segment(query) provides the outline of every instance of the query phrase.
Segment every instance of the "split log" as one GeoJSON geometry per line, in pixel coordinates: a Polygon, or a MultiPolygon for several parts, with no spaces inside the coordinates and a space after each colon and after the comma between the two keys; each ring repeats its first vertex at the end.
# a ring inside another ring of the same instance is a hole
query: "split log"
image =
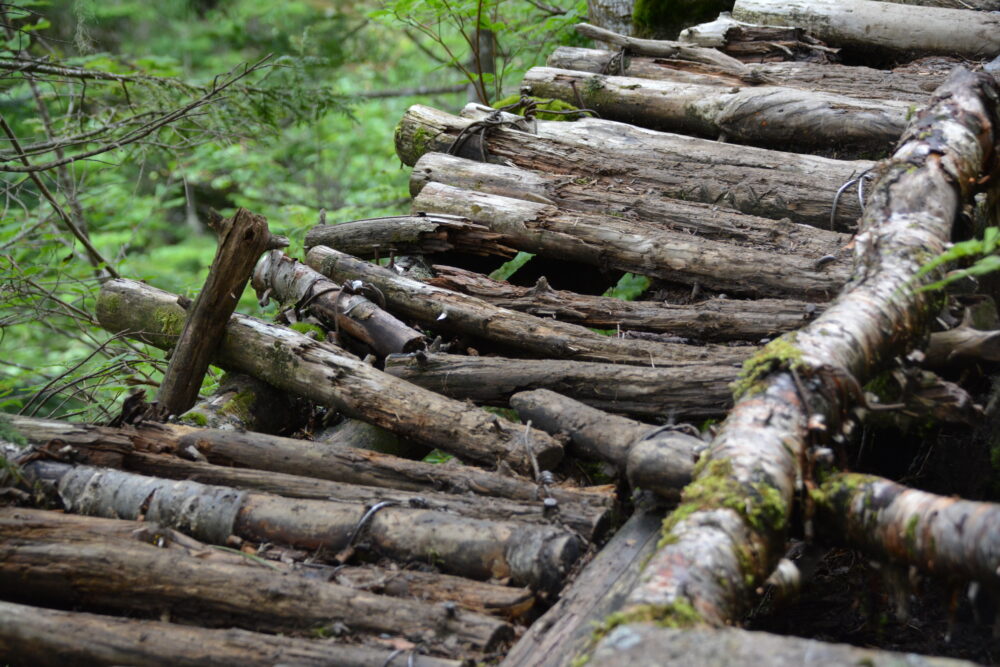
{"type": "MultiPolygon", "coordinates": [[[[485,148],[494,161],[505,161],[524,169],[586,178],[601,183],[624,184],[641,194],[649,189],[665,196],[727,206],[743,212],[770,218],[785,218],[823,228],[830,229],[832,205],[838,189],[873,166],[869,161],[843,161],[722,143],[649,130],[615,122],[589,118],[572,122],[536,121],[534,133],[500,126],[485,134],[485,148]]],[[[426,152],[447,152],[461,132],[488,114],[477,106],[467,107],[465,119],[423,105],[410,106],[395,133],[396,149],[401,161],[411,166],[426,152]]],[[[833,216],[838,230],[852,229],[862,210],[855,196],[841,196],[833,216]]],[[[479,149],[470,151],[469,158],[480,159],[479,149]]],[[[513,117],[510,122],[524,122],[521,117],[513,117]]]]}
{"type": "Polygon", "coordinates": [[[646,367],[552,359],[522,360],[497,357],[451,355],[439,353],[423,353],[416,355],[394,355],[386,359],[386,372],[447,396],[487,405],[506,406],[514,393],[536,389],[549,389],[601,410],[649,420],[664,420],[673,417],[689,420],[716,418],[723,414],[733,401],[729,384],[736,379],[739,369],[734,365],[708,365],[669,367],[646,367]]]}
{"type": "Polygon", "coordinates": [[[359,280],[372,284],[384,295],[389,309],[433,329],[460,333],[538,355],[548,357],[640,365],[673,366],[736,363],[746,356],[738,350],[721,346],[698,347],[685,345],[620,339],[600,335],[582,327],[499,308],[479,299],[435,287],[397,275],[393,272],[323,246],[316,246],[308,252],[307,261],[312,267],[336,281],[359,280]]]}
{"type": "Polygon", "coordinates": [[[741,246],[786,253],[791,250],[802,255],[820,257],[837,253],[851,240],[848,235],[790,222],[786,219],[774,220],[748,215],[715,205],[670,198],[650,189],[640,190],[623,183],[612,183],[589,177],[569,177],[530,171],[505,165],[478,162],[442,153],[426,153],[414,165],[410,180],[410,195],[417,197],[426,185],[433,182],[464,189],[557,206],[562,209],[602,215],[628,220],[640,219],[668,230],[681,231],[709,240],[722,241],[741,246]]]}
{"type": "MultiPolygon", "coordinates": [[[[212,629],[154,621],[46,609],[0,601],[0,653],[15,665],[33,665],[37,667],[63,667],[68,664],[87,665],[136,665],[168,667],[271,667],[277,664],[291,664],[307,667],[327,667],[335,654],[338,667],[368,667],[390,663],[395,654],[393,650],[324,640],[320,641],[253,632],[237,629],[212,629]]],[[[416,667],[459,667],[461,662],[420,655],[411,663],[416,667]]]]}
{"type": "Polygon", "coordinates": [[[499,307],[595,328],[663,333],[703,341],[719,342],[741,340],[757,342],[781,333],[799,328],[822,311],[825,305],[784,299],[768,299],[748,300],[717,298],[690,304],[677,304],[649,301],[625,301],[609,297],[586,296],[567,291],[551,289],[543,279],[533,287],[519,287],[465,270],[435,265],[436,276],[429,284],[480,298],[499,307]]]}
{"type": "Polygon", "coordinates": [[[479,650],[490,650],[512,635],[510,626],[495,618],[461,609],[445,609],[442,605],[372,594],[290,573],[280,573],[247,560],[244,565],[216,561],[126,538],[115,538],[90,532],[86,523],[74,524],[64,521],[49,521],[37,512],[30,515],[14,508],[0,508],[0,584],[9,601],[81,606],[90,609],[115,609],[159,615],[165,612],[176,618],[218,626],[235,626],[272,632],[325,627],[336,621],[365,632],[400,634],[418,641],[441,641],[450,636],[479,650]]]}
{"type": "Polygon", "coordinates": [[[714,86],[588,73],[537,66],[526,73],[522,82],[522,90],[533,96],[558,98],[597,111],[601,117],[659,130],[709,137],[752,145],[809,149],[849,148],[881,151],[889,148],[899,137],[912,110],[908,103],[889,100],[866,100],[827,93],[775,86],[739,87],[724,89],[714,86]]]}
{"type": "Polygon", "coordinates": [[[968,10],[910,6],[869,0],[795,0],[790,2],[771,0],[737,0],[732,13],[733,18],[750,23],[801,27],[830,45],[866,51],[876,50],[897,55],[958,55],[970,58],[992,58],[1000,53],[1000,18],[986,13],[968,10]]]}
{"type": "Polygon", "coordinates": [[[918,288],[935,278],[916,276],[926,259],[944,251],[956,217],[997,150],[995,102],[1000,92],[992,78],[958,69],[937,92],[932,103],[910,127],[894,157],[884,163],[856,242],[857,266],[845,291],[817,320],[771,344],[746,365],[741,395],[709,449],[665,532],[666,545],[651,560],[638,587],[631,593],[623,616],[688,625],[699,622],[719,625],[740,617],[750,592],[771,573],[783,550],[792,499],[811,424],[823,424],[825,432],[838,434],[855,397],[849,387],[865,382],[922,336],[937,310],[934,297],[918,288]]]}
{"type": "MultiPolygon", "coordinates": [[[[217,365],[256,376],[281,389],[337,409],[343,413],[389,429],[416,442],[440,448],[462,458],[492,464],[502,460],[523,471],[531,470],[531,465],[521,443],[523,429],[498,417],[472,407],[453,402],[433,393],[400,381],[344,354],[335,346],[313,340],[289,329],[237,314],[231,318],[216,358],[217,365]]],[[[117,280],[103,284],[97,304],[97,316],[102,326],[113,332],[125,332],[161,348],[167,347],[176,335],[182,313],[173,295],[135,281],[117,280]]],[[[538,463],[544,467],[552,466],[561,456],[561,446],[542,432],[534,433],[538,463]]]]}
{"type": "Polygon", "coordinates": [[[612,216],[570,212],[552,206],[431,183],[423,187],[413,206],[424,210],[464,215],[502,234],[505,242],[521,250],[568,259],[599,267],[607,267],[691,285],[695,283],[716,290],[759,296],[829,299],[847,279],[848,262],[833,255],[807,256],[785,248],[783,253],[705,239],[646,220],[626,220],[612,216]]]}

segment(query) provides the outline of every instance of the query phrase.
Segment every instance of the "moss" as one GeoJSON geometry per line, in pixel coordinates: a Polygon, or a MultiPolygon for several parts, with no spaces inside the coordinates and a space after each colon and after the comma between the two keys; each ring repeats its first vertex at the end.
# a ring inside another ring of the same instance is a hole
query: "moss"
{"type": "MultiPolygon", "coordinates": [[[[536,118],[540,120],[565,121],[572,121],[581,118],[583,114],[565,113],[545,113],[545,111],[578,111],[578,107],[559,99],[549,99],[532,96],[531,99],[536,102],[536,118]]],[[[493,102],[493,107],[498,108],[519,103],[521,95],[512,95],[493,102]]],[[[524,116],[523,107],[512,112],[524,116]]]]}
{"type": "Polygon", "coordinates": [[[109,292],[101,294],[99,298],[101,310],[109,315],[114,315],[120,310],[122,301],[120,293],[109,292]]]}
{"type": "Polygon", "coordinates": [[[907,549],[910,553],[915,553],[917,544],[917,527],[919,524],[920,519],[918,515],[913,515],[907,522],[904,534],[905,536],[905,542],[907,549]]]}
{"type": "Polygon", "coordinates": [[[220,413],[224,415],[229,415],[244,423],[250,423],[253,414],[252,410],[256,397],[253,391],[246,390],[235,394],[231,399],[227,401],[221,406],[220,413]]]}
{"type": "Polygon", "coordinates": [[[780,337],[765,346],[757,353],[745,361],[740,374],[735,382],[730,385],[735,399],[754,392],[765,377],[771,373],[781,369],[797,368],[801,365],[802,353],[795,343],[795,332],[780,337]]]}
{"type": "Polygon", "coordinates": [[[190,423],[196,426],[204,428],[208,423],[208,418],[203,414],[199,412],[187,412],[179,418],[179,421],[183,423],[190,423]]]}
{"type": "Polygon", "coordinates": [[[320,326],[306,322],[296,322],[290,325],[290,328],[295,331],[301,333],[321,342],[326,340],[326,333],[320,326]]]}
{"type": "Polygon", "coordinates": [[[158,331],[165,335],[174,336],[179,336],[183,328],[185,317],[184,311],[178,307],[175,306],[157,307],[153,313],[153,317],[156,323],[155,331],[158,331]]]}

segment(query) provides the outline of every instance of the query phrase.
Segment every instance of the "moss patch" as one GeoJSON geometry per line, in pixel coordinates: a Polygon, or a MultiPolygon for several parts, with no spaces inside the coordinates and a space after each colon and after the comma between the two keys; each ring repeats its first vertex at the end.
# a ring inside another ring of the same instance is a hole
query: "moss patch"
{"type": "Polygon", "coordinates": [[[295,322],[289,327],[293,330],[297,332],[308,336],[318,341],[322,342],[326,340],[326,332],[320,327],[314,324],[306,322],[295,322]]]}
{"type": "Polygon", "coordinates": [[[744,362],[739,376],[735,382],[730,385],[734,398],[738,399],[757,390],[759,386],[766,376],[778,370],[801,367],[802,353],[795,343],[795,334],[791,333],[774,340],[744,362]]]}
{"type": "MultiPolygon", "coordinates": [[[[569,112],[578,111],[578,107],[559,99],[549,99],[531,96],[536,103],[536,116],[539,120],[572,121],[583,117],[583,113],[545,113],[545,111],[564,111],[569,112]]],[[[493,102],[493,107],[498,108],[512,105],[520,101],[521,95],[512,95],[493,102]]],[[[523,107],[511,112],[524,116],[523,107]]]]}

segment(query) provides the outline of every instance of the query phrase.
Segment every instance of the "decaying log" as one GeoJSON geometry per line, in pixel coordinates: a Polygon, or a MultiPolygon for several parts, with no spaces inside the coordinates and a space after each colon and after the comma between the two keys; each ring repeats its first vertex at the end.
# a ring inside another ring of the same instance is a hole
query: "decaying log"
{"type": "Polygon", "coordinates": [[[422,459],[434,450],[404,438],[384,428],[356,419],[347,418],[316,433],[313,439],[318,442],[328,443],[332,445],[364,449],[409,459],[422,459]]]}
{"type": "Polygon", "coordinates": [[[1000,53],[1000,18],[986,13],[961,9],[918,7],[868,0],[795,0],[791,1],[763,0],[737,0],[732,13],[733,18],[750,23],[801,27],[832,46],[841,46],[864,51],[876,50],[901,55],[924,54],[958,55],[972,58],[994,57],[1000,53]]]}
{"type": "MultiPolygon", "coordinates": [[[[736,379],[739,369],[737,365],[656,366],[650,367],[553,359],[524,360],[482,356],[465,356],[437,353],[421,353],[414,355],[393,355],[386,359],[386,372],[436,392],[458,399],[470,400],[478,404],[505,406],[514,393],[536,389],[549,389],[601,410],[657,421],[672,418],[698,420],[722,416],[733,400],[729,384],[736,379]]],[[[748,357],[752,350],[744,348],[748,357]]]]}
{"type": "Polygon", "coordinates": [[[845,291],[819,318],[798,331],[776,340],[747,364],[739,399],[720,429],[666,531],[664,548],[654,555],[623,612],[626,617],[671,622],[721,624],[740,617],[750,591],[766,579],[782,554],[789,512],[811,423],[834,435],[842,430],[844,414],[858,399],[849,387],[865,382],[922,336],[937,310],[934,297],[917,289],[934,277],[915,278],[924,262],[943,251],[963,201],[968,201],[985,165],[996,159],[996,83],[989,77],[958,69],[937,92],[932,103],[909,128],[893,158],[883,163],[856,241],[857,266],[845,291]]]}
{"type": "Polygon", "coordinates": [[[414,201],[414,207],[424,210],[464,215],[502,234],[505,242],[524,251],[568,259],[599,267],[609,267],[686,284],[697,283],[708,288],[757,296],[783,296],[828,300],[847,279],[848,260],[834,255],[805,256],[786,247],[783,253],[706,239],[685,232],[668,229],[656,222],[566,211],[553,206],[430,183],[425,186],[414,201]]]}
{"type": "Polygon", "coordinates": [[[727,364],[741,361],[746,356],[737,349],[715,346],[702,347],[607,337],[578,326],[499,308],[479,299],[439,288],[399,276],[393,272],[323,246],[316,246],[308,252],[307,261],[312,267],[336,281],[360,280],[375,286],[383,295],[390,310],[436,330],[460,333],[538,355],[557,358],[643,365],[727,364]]]}
{"type": "Polygon", "coordinates": [[[240,207],[233,218],[219,221],[216,230],[220,240],[217,251],[204,286],[190,309],[173,347],[173,351],[157,395],[158,411],[163,415],[178,415],[188,410],[195,404],[204,376],[219,344],[230,315],[234,312],[254,265],[262,253],[270,249],[287,246],[288,242],[285,238],[271,235],[265,218],[240,207]]]}
{"type": "Polygon", "coordinates": [[[290,573],[279,574],[248,559],[241,565],[202,558],[179,550],[158,548],[156,532],[143,534],[153,543],[93,533],[86,524],[49,520],[38,512],[30,514],[11,508],[0,508],[0,585],[10,601],[82,606],[91,609],[119,609],[158,615],[166,612],[179,619],[196,619],[205,625],[265,629],[269,632],[327,627],[337,621],[357,630],[401,634],[412,639],[438,641],[450,636],[481,650],[488,650],[511,636],[511,626],[493,617],[460,609],[445,609],[442,605],[372,594],[290,573]]]}
{"type": "MultiPolygon", "coordinates": [[[[217,352],[216,363],[222,367],[254,375],[278,388],[336,408],[343,413],[392,430],[414,441],[441,449],[471,460],[492,464],[502,460],[523,471],[531,470],[532,466],[521,442],[523,429],[496,416],[400,381],[344,354],[334,345],[313,340],[289,329],[237,314],[231,318],[224,339],[217,352]]],[[[103,327],[114,332],[127,332],[158,347],[167,347],[176,335],[183,314],[173,295],[134,281],[116,280],[102,286],[97,305],[97,316],[103,327]]],[[[538,464],[547,467],[561,459],[561,446],[545,434],[540,432],[534,434],[538,464]]]]}
{"type": "Polygon", "coordinates": [[[590,458],[604,460],[615,465],[633,487],[651,491],[663,497],[676,500],[680,489],[690,482],[692,469],[705,444],[700,438],[669,428],[652,428],[647,424],[609,414],[549,390],[542,389],[515,394],[510,401],[511,407],[516,410],[521,418],[552,434],[563,433],[569,436],[574,446],[574,453],[590,458]]]}
{"type": "Polygon", "coordinates": [[[310,312],[330,329],[336,331],[342,330],[357,339],[367,344],[381,356],[393,353],[410,352],[422,346],[424,342],[422,334],[408,327],[381,309],[364,295],[345,290],[308,267],[276,250],[265,255],[258,264],[253,274],[253,286],[259,296],[273,298],[281,304],[310,312]]]}
{"type": "Polygon", "coordinates": [[[588,296],[562,290],[552,290],[543,279],[533,287],[520,287],[461,269],[434,265],[436,276],[429,284],[477,297],[500,307],[596,328],[665,333],[696,340],[717,342],[741,340],[756,342],[800,327],[822,311],[824,304],[781,299],[744,300],[716,298],[690,304],[676,304],[654,301],[625,301],[609,297],[588,296]]]}
{"type": "Polygon", "coordinates": [[[179,421],[210,428],[244,429],[265,433],[292,433],[302,427],[308,415],[306,402],[289,395],[254,377],[240,373],[227,373],[220,381],[218,388],[214,394],[201,400],[179,417],[179,421]]]}
{"type": "Polygon", "coordinates": [[[807,256],[823,257],[828,254],[837,255],[850,240],[849,235],[791,222],[787,219],[775,220],[753,216],[715,205],[670,198],[650,189],[641,190],[624,183],[613,183],[590,177],[571,177],[535,172],[505,165],[485,163],[441,153],[426,153],[414,165],[410,180],[410,194],[416,198],[428,183],[435,182],[464,189],[557,206],[561,209],[597,214],[628,220],[640,219],[668,230],[681,231],[705,239],[783,253],[791,251],[807,256]]]}
{"type": "Polygon", "coordinates": [[[710,137],[722,137],[733,142],[763,146],[814,149],[851,147],[885,151],[898,139],[912,110],[909,103],[889,100],[868,100],[821,92],[775,86],[739,87],[723,89],[715,86],[589,73],[537,66],[525,73],[521,89],[534,96],[559,99],[597,111],[601,117],[654,129],[710,137]]]}
{"type": "MultiPolygon", "coordinates": [[[[784,218],[829,229],[834,198],[841,187],[873,166],[869,161],[845,161],[729,144],[650,130],[616,122],[588,118],[572,122],[536,121],[533,133],[500,126],[485,134],[485,147],[491,157],[527,169],[628,185],[640,194],[650,189],[664,196],[722,205],[750,214],[779,219],[784,218]]],[[[410,106],[396,130],[396,152],[404,163],[412,166],[426,152],[448,152],[460,133],[489,112],[473,104],[462,113],[469,117],[459,117],[421,105],[410,106]]],[[[852,229],[862,211],[856,197],[845,194],[839,200],[834,216],[837,230],[852,229]]],[[[481,159],[479,148],[468,151],[468,158],[481,159]]],[[[512,123],[525,120],[517,116],[509,118],[512,123]]]]}
{"type": "MultiPolygon", "coordinates": [[[[334,654],[339,667],[368,667],[389,663],[394,650],[322,640],[312,640],[234,629],[211,629],[170,623],[46,609],[0,601],[0,653],[14,665],[33,665],[39,667],[63,667],[68,664],[85,665],[136,665],[168,667],[272,667],[278,663],[315,667],[328,667],[334,654]]],[[[461,662],[420,655],[411,663],[416,667],[459,667],[461,662]]]]}

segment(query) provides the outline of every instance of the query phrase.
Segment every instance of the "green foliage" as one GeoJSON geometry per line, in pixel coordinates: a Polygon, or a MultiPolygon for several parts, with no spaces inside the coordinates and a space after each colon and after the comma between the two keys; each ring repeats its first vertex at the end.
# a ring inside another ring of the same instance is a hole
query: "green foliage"
{"type": "Polygon", "coordinates": [[[922,287],[919,291],[927,291],[940,289],[955,281],[963,278],[988,274],[1000,270],[1000,257],[997,253],[998,243],[1000,239],[1000,230],[996,227],[989,227],[985,229],[983,237],[953,244],[948,250],[927,262],[921,267],[916,277],[920,279],[943,265],[972,258],[978,258],[968,267],[954,270],[946,274],[944,278],[922,287]]]}
{"type": "Polygon", "coordinates": [[[636,0],[632,12],[632,20],[637,36],[671,39],[675,39],[683,28],[700,23],[714,20],[720,12],[733,10],[733,0],[636,0]]]}

